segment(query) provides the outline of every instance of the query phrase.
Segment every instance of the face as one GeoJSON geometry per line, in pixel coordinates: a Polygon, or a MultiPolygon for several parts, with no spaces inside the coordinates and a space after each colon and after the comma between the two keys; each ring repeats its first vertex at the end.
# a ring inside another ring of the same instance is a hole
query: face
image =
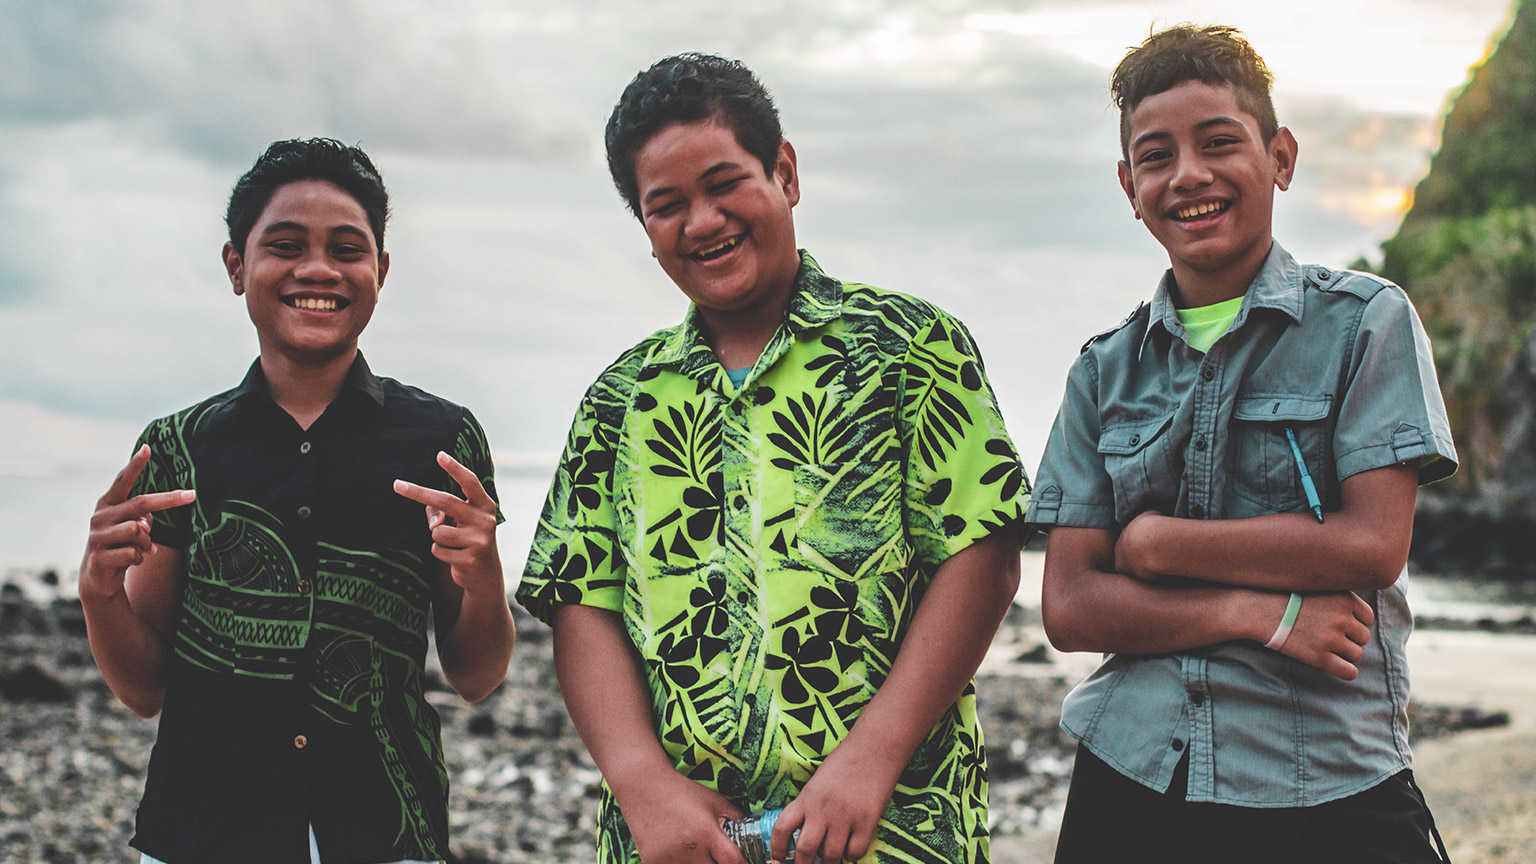
{"type": "Polygon", "coordinates": [[[1228,274],[1242,281],[1242,290],[1262,265],[1271,245],[1272,211],[1275,189],[1286,190],[1293,175],[1297,151],[1295,139],[1282,127],[1266,145],[1256,119],[1240,107],[1233,87],[1190,81],[1145,99],[1135,107],[1130,118],[1129,159],[1119,165],[1120,182],[1136,214],[1168,253],[1176,276],[1182,284],[1192,276],[1219,277],[1228,274]]]}
{"type": "Polygon", "coordinates": [[[388,267],[388,256],[378,249],[365,211],[350,194],[329,182],[305,179],[278,187],[251,230],[243,254],[226,242],[223,255],[234,293],[245,297],[249,315],[257,330],[263,355],[273,351],[301,364],[321,363],[354,352],[358,338],[372,316],[388,267]]]}
{"type": "Polygon", "coordinates": [[[641,215],[655,257],[677,286],[705,313],[748,313],[757,308],[774,308],[789,296],[799,264],[791,211],[800,198],[793,147],[781,142],[773,172],[765,175],[763,164],[739,145],[729,127],[708,119],[696,122],[674,124],[658,132],[636,153],[635,168],[641,215]]]}

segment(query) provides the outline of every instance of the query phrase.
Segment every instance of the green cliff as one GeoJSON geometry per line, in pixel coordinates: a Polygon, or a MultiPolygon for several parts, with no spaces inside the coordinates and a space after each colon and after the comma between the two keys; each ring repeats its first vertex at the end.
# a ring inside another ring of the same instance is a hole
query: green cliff
{"type": "Polygon", "coordinates": [[[1536,1],[1517,3],[1509,28],[1454,101],[1444,123],[1441,148],[1414,194],[1413,203],[1396,236],[1383,245],[1382,273],[1408,289],[1429,331],[1462,465],[1457,478],[1438,491],[1501,497],[1507,503],[1536,502],[1536,479],[1530,373],[1536,356],[1536,122],[1536,1]]]}

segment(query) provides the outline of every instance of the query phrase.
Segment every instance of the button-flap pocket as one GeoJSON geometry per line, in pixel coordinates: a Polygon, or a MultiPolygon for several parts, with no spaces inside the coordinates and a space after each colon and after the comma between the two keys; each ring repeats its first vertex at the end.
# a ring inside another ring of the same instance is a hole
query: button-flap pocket
{"type": "Polygon", "coordinates": [[[1102,428],[1098,446],[1098,453],[1112,455],[1128,455],[1138,452],[1166,429],[1172,421],[1173,414],[1154,419],[1108,424],[1102,428]]]}
{"type": "Polygon", "coordinates": [[[1331,405],[1331,396],[1323,395],[1249,394],[1238,397],[1232,417],[1237,420],[1257,422],[1307,422],[1321,420],[1327,416],[1331,405]]]}

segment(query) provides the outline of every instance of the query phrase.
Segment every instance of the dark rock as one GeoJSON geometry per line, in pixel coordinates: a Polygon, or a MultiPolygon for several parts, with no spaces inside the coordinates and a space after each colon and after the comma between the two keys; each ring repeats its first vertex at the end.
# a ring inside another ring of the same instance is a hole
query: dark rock
{"type": "Polygon", "coordinates": [[[52,614],[55,624],[61,632],[82,636],[86,634],[86,622],[81,601],[77,598],[60,598],[54,600],[52,606],[52,614]]]}
{"type": "Polygon", "coordinates": [[[60,578],[56,570],[50,568],[43,571],[39,576],[39,580],[45,585],[56,588],[60,585],[60,578]]]}
{"type": "Polygon", "coordinates": [[[495,718],[491,713],[482,711],[471,715],[466,723],[466,731],[471,735],[478,737],[493,737],[497,729],[495,718]]]}
{"type": "Polygon", "coordinates": [[[1047,646],[1043,643],[1021,653],[1015,658],[1015,662],[1035,664],[1044,664],[1050,662],[1048,650],[1047,646]]]}
{"type": "Polygon", "coordinates": [[[35,664],[28,663],[10,671],[0,674],[0,693],[8,702],[45,702],[58,703],[70,701],[72,697],[71,689],[65,683],[35,664]]]}
{"type": "Polygon", "coordinates": [[[1413,702],[1409,706],[1410,736],[1413,741],[1425,740],[1463,731],[1505,727],[1510,723],[1510,714],[1504,710],[1486,711],[1475,706],[1459,706],[1428,704],[1413,702]]]}

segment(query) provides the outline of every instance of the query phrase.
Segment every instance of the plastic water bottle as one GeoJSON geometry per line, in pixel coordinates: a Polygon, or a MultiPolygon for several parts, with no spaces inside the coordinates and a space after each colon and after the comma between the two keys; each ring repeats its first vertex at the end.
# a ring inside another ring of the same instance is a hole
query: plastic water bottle
{"type": "MultiPolygon", "coordinates": [[[[739,819],[726,821],[723,826],[726,835],[741,852],[747,864],[768,864],[771,858],[769,849],[772,831],[784,808],[777,808],[739,819]]],[[[791,836],[787,854],[783,860],[787,862],[793,862],[795,845],[800,833],[798,829],[791,836]]]]}

